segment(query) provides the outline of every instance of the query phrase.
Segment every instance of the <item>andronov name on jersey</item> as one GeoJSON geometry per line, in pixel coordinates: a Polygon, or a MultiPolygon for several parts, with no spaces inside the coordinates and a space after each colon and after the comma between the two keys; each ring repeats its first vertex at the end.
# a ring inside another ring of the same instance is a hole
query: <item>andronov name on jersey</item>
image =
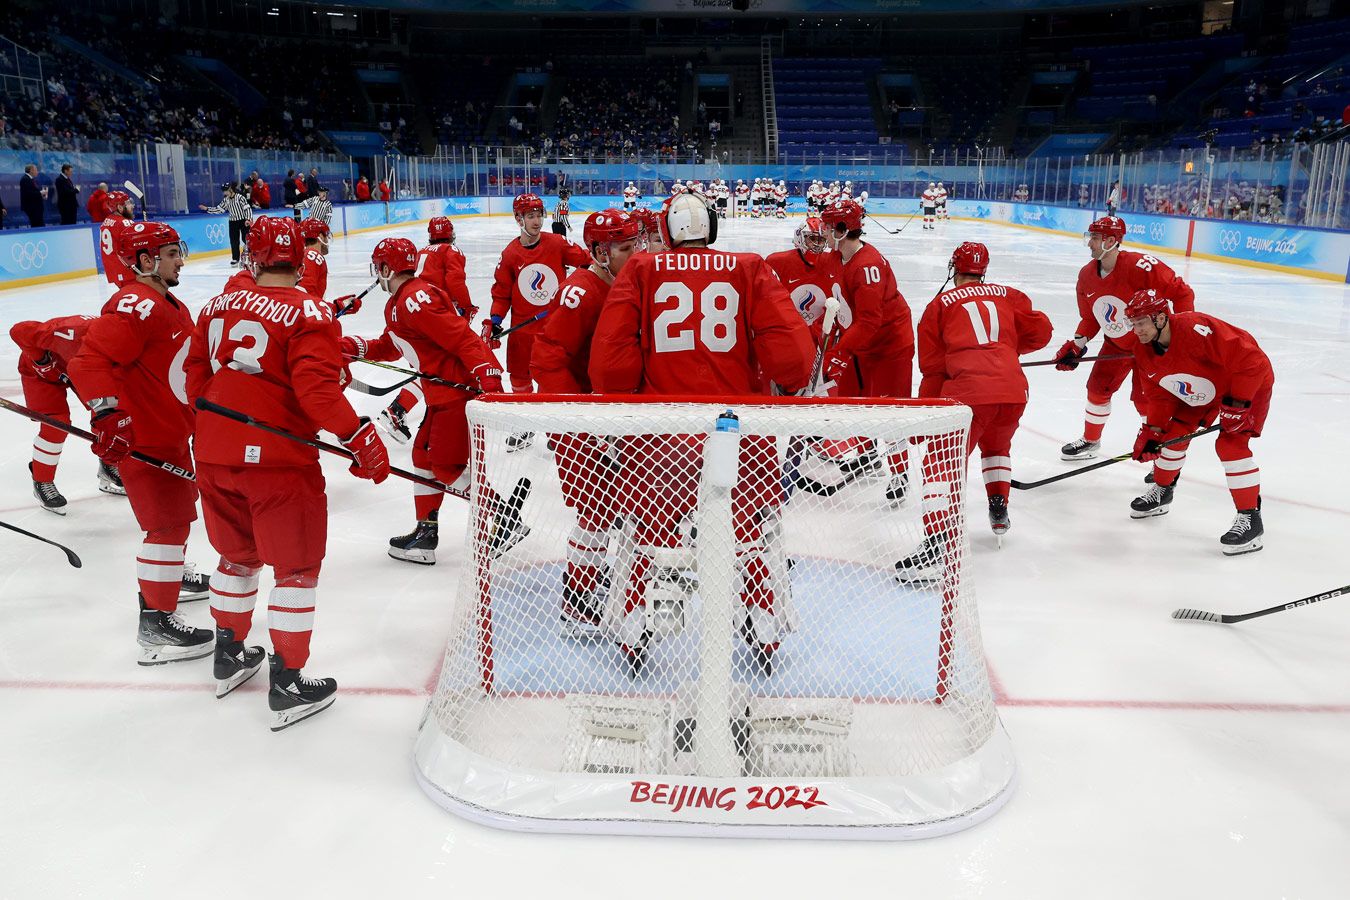
{"type": "Polygon", "coordinates": [[[731,272],[737,267],[737,260],[734,255],[717,253],[701,254],[677,253],[664,253],[656,256],[654,261],[655,271],[675,271],[684,272],[688,271],[731,272]]]}

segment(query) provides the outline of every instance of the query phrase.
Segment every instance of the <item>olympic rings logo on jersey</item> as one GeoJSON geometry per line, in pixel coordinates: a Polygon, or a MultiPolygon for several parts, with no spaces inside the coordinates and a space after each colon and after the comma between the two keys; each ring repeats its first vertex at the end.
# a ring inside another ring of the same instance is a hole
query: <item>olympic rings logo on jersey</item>
{"type": "Polygon", "coordinates": [[[551,268],[539,263],[531,263],[521,270],[517,278],[517,290],[526,301],[535,306],[547,306],[553,298],[559,286],[558,276],[551,268]]]}
{"type": "Polygon", "coordinates": [[[209,244],[214,245],[223,245],[226,239],[227,235],[226,225],[217,222],[206,225],[206,238],[209,244]]]}
{"type": "Polygon", "coordinates": [[[1096,300],[1093,305],[1094,315],[1100,324],[1105,335],[1111,339],[1119,338],[1130,332],[1131,328],[1128,320],[1125,315],[1125,305],[1119,298],[1112,295],[1103,295],[1096,300]]]}
{"type": "Polygon", "coordinates": [[[1219,244],[1221,249],[1229,252],[1233,252],[1238,248],[1240,241],[1240,235],[1237,231],[1224,229],[1219,233],[1219,244]]]}
{"type": "Polygon", "coordinates": [[[1166,227],[1164,223],[1156,222],[1149,225],[1149,236],[1155,243],[1160,242],[1164,239],[1166,232],[1166,227]]]}
{"type": "Polygon", "coordinates": [[[1204,407],[1216,400],[1217,392],[1215,384],[1207,378],[1185,373],[1176,373],[1163,376],[1158,381],[1159,387],[1175,396],[1183,402],[1192,407],[1204,407]]]}
{"type": "Polygon", "coordinates": [[[47,243],[43,239],[36,242],[28,241],[14,244],[11,249],[11,254],[16,264],[24,271],[42,268],[49,254],[47,243]]]}

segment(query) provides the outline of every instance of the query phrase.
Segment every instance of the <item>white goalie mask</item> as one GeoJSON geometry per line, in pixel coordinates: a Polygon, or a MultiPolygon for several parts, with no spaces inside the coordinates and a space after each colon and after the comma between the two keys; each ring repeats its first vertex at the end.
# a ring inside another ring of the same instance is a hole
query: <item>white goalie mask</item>
{"type": "Polygon", "coordinates": [[[712,245],[716,237],[716,219],[711,213],[706,202],[701,197],[688,193],[674,195],[667,201],[662,211],[659,221],[665,245],[674,248],[688,241],[700,240],[712,245]]]}

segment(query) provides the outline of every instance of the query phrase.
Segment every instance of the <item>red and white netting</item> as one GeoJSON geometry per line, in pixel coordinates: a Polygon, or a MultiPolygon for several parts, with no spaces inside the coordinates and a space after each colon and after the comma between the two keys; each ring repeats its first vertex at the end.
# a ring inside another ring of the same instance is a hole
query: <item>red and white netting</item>
{"type": "Polygon", "coordinates": [[[998,719],[984,661],[973,588],[962,564],[969,551],[963,508],[969,410],[961,405],[754,398],[739,402],[510,396],[470,403],[473,496],[464,562],[444,664],[415,747],[419,778],[431,797],[456,812],[493,824],[524,829],[916,838],[956,830],[992,814],[1007,797],[1016,771],[1010,745],[998,719]],[[926,518],[932,560],[926,577],[897,580],[895,562],[924,549],[926,518]],[[507,438],[533,432],[533,445],[512,452],[507,438]]]}

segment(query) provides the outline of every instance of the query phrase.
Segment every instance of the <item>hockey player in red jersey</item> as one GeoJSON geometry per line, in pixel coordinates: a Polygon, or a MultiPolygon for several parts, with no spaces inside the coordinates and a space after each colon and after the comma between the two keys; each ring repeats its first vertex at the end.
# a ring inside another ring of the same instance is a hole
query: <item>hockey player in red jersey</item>
{"type": "MultiPolygon", "coordinates": [[[[471,328],[442,292],[415,275],[418,253],[410,239],[386,237],[372,251],[371,271],[390,296],[385,308],[385,331],[377,338],[344,337],[341,344],[347,356],[386,361],[406,359],[413,369],[450,382],[474,385],[479,393],[502,391],[500,364],[484,341],[471,328]]],[[[469,437],[465,406],[474,393],[424,379],[420,384],[428,405],[413,444],[412,460],[416,472],[461,488],[468,488],[469,437]]],[[[435,564],[438,541],[438,515],[445,493],[422,485],[414,485],[414,504],[418,524],[409,534],[391,538],[388,553],[392,558],[425,565],[435,564]]],[[[524,529],[516,528],[496,550],[503,552],[525,535],[524,529]]],[[[494,494],[488,505],[500,512],[505,507],[494,494]]]]}
{"type": "MultiPolygon", "coordinates": [[[[549,316],[532,352],[531,372],[542,393],[591,394],[589,366],[594,329],[613,281],[641,245],[641,222],[627,213],[611,208],[587,216],[581,235],[594,260],[588,268],[575,270],[559,287],[559,306],[549,316]]],[[[616,515],[615,483],[606,454],[608,439],[602,436],[570,433],[548,435],[565,501],[578,518],[569,536],[563,590],[562,620],[566,631],[578,636],[596,635],[601,623],[601,590],[606,582],[608,537],[616,515]]]]}
{"type": "Polygon", "coordinates": [[[103,203],[104,217],[99,227],[99,243],[105,279],[114,293],[124,285],[135,279],[135,275],[120,257],[118,250],[122,233],[133,221],[134,211],[133,201],[126,192],[114,190],[105,195],[103,203]]]}
{"type": "MultiPolygon", "coordinates": [[[[909,306],[899,290],[890,264],[877,248],[862,241],[864,210],[854,200],[845,198],[827,206],[821,216],[840,261],[838,280],[842,301],[839,320],[848,324],[839,340],[825,351],[823,366],[824,377],[845,387],[852,380],[859,396],[909,398],[912,393],[914,333],[909,306]]],[[[902,502],[907,490],[907,452],[902,448],[892,448],[887,460],[890,476],[885,495],[893,505],[902,502]]]]}
{"type": "MultiPolygon", "coordinates": [[[[840,256],[829,249],[826,226],[821,218],[811,216],[799,225],[793,234],[793,248],[768,255],[765,259],[788,291],[794,305],[808,326],[814,326],[820,321],[825,309],[825,300],[834,294],[840,271],[840,256]]],[[[845,328],[852,322],[847,309],[841,303],[839,325],[845,328]]]]}
{"type": "MultiPolygon", "coordinates": [[[[605,300],[593,338],[589,373],[598,392],[681,395],[707,399],[767,392],[760,374],[791,392],[807,385],[816,354],[809,333],[784,288],[763,259],[751,253],[723,253],[708,247],[716,239],[717,218],[701,198],[683,192],[666,201],[658,223],[669,252],[637,255],[628,260],[605,300]]],[[[618,489],[623,515],[631,522],[632,566],[622,579],[622,603],[606,613],[605,630],[614,636],[632,670],[639,673],[659,621],[656,599],[683,594],[679,581],[667,577],[672,570],[654,563],[664,552],[688,543],[681,522],[696,505],[702,455],[702,435],[665,435],[621,439],[619,451],[632,460],[618,489]]],[[[785,568],[771,564],[782,557],[777,521],[783,497],[781,465],[774,442],[751,435],[742,438],[739,472],[731,498],[746,617],[742,631],[763,671],[769,672],[780,638],[791,623],[785,568]]]]}
{"type": "Polygon", "coordinates": [[[196,483],[127,456],[134,449],[186,470],[193,469],[189,441],[194,421],[188,405],[182,368],[194,324],[186,308],[172,293],[186,258],[186,249],[174,228],[156,221],[130,224],[120,235],[119,258],[136,275],[106,303],[100,316],[88,326],[83,343],[67,369],[78,394],[93,412],[94,453],[108,465],[117,465],[138,523],[145,533],[137,564],[140,598],[140,665],[152,665],[201,657],[211,653],[211,630],[189,627],[176,614],[184,572],[184,552],[191,522],[196,518],[196,483]]]}
{"type": "Polygon", "coordinates": [[[664,245],[659,228],[657,214],[650,209],[639,207],[634,211],[633,216],[640,222],[642,229],[640,240],[643,252],[656,253],[665,252],[668,248],[664,245]]]}
{"type": "MultiPolygon", "coordinates": [[[[1028,399],[1028,384],[1017,357],[1045,347],[1052,335],[1052,325],[1047,315],[1034,309],[1028,296],[1016,288],[984,281],[991,260],[986,245],[966,241],[954,251],[948,266],[955,286],[935,297],[924,311],[917,330],[919,364],[922,375],[919,398],[949,398],[963,402],[972,409],[972,423],[964,451],[966,457],[979,447],[991,529],[1000,539],[1009,529],[1008,503],[1012,470],[1011,444],[1028,399]]],[[[932,576],[942,557],[941,542],[946,539],[953,504],[963,496],[957,447],[930,445],[923,460],[923,511],[926,541],[917,553],[897,563],[897,577],[903,581],[932,576]]]]}
{"type": "Polygon", "coordinates": [[[299,223],[298,232],[304,243],[304,253],[303,266],[297,286],[312,297],[322,300],[326,293],[328,278],[327,256],[331,234],[330,228],[322,219],[308,218],[299,223]]]}
{"type": "Polygon", "coordinates": [[[1194,292],[1166,263],[1151,255],[1120,249],[1127,229],[1123,219],[1108,215],[1093,222],[1084,236],[1093,259],[1080,270],[1076,287],[1080,320],[1073,338],[1062,345],[1056,357],[1056,368],[1062,371],[1076,370],[1090,340],[1100,331],[1105,334],[1101,354],[1123,358],[1095,361],[1087,382],[1087,400],[1083,437],[1062,446],[1061,455],[1065,461],[1096,458],[1101,435],[1111,410],[1111,397],[1133,372],[1131,399],[1143,416],[1143,376],[1137,369],[1132,354],[1136,343],[1124,313],[1127,300],[1138,290],[1152,289],[1172,301],[1176,312],[1191,312],[1194,308],[1194,292]]]}
{"type": "MultiPolygon", "coordinates": [[[[10,336],[20,350],[18,370],[25,403],[29,408],[70,424],[70,414],[66,395],[70,384],[66,372],[69,362],[75,356],[93,317],[77,315],[60,317],[46,321],[21,321],[10,328],[10,336]]],[[[57,466],[68,432],[40,423],[29,466],[35,496],[47,511],[65,516],[67,501],[54,484],[57,466]]],[[[126,495],[116,468],[100,461],[98,476],[99,489],[105,493],[126,495]]]]}
{"type": "Polygon", "coordinates": [[[1133,293],[1124,311],[1137,340],[1133,355],[1147,378],[1144,407],[1145,419],[1135,443],[1134,459],[1154,463],[1155,483],[1131,504],[1131,517],[1142,518],[1166,514],[1173,498],[1173,488],[1184,464],[1188,442],[1162,448],[1162,443],[1215,423],[1221,427],[1215,450],[1223,465],[1237,514],[1231,528],[1219,539],[1225,556],[1258,551],[1263,547],[1259,469],[1248,446],[1251,439],[1261,435],[1270,406],[1274,377],[1270,361],[1251,334],[1213,316],[1192,312],[1171,312],[1166,296],[1150,289],[1133,293]]]}
{"type": "MultiPolygon", "coordinates": [[[[556,291],[568,267],[583,268],[590,264],[590,255],[581,247],[568,241],[563,235],[543,232],[544,204],[537,195],[527,193],[515,197],[512,208],[522,233],[504,249],[495,271],[489,319],[482,324],[482,336],[494,350],[498,347],[503,323],[509,314],[513,326],[522,326],[510,336],[506,361],[513,393],[528,393],[534,390],[530,372],[530,358],[534,340],[542,329],[542,322],[524,324],[556,307],[556,291]]],[[[507,441],[508,450],[524,449],[532,442],[533,434],[510,435],[507,441]]]]}
{"type": "MultiPolygon", "coordinates": [[[[268,625],[274,652],[270,664],[269,706],[273,712],[272,731],[281,730],[330,706],[335,698],[336,680],[302,676],[310,649],[320,568],[326,552],[327,500],[317,450],[208,411],[197,414],[194,445],[207,534],[221,557],[209,591],[216,628],[214,671],[218,699],[254,676],[267,656],[262,646],[247,646],[262,566],[271,566],[275,581],[268,603],[268,625]]],[[[307,258],[295,221],[279,217],[259,217],[247,235],[255,285],[212,298],[199,314],[186,364],[187,394],[248,414],[272,426],[313,441],[321,428],[334,434],[353,455],[352,474],[378,482],[388,477],[389,460],[371,421],[358,418],[337,384],[342,362],[330,307],[296,285],[307,258]]]]}

